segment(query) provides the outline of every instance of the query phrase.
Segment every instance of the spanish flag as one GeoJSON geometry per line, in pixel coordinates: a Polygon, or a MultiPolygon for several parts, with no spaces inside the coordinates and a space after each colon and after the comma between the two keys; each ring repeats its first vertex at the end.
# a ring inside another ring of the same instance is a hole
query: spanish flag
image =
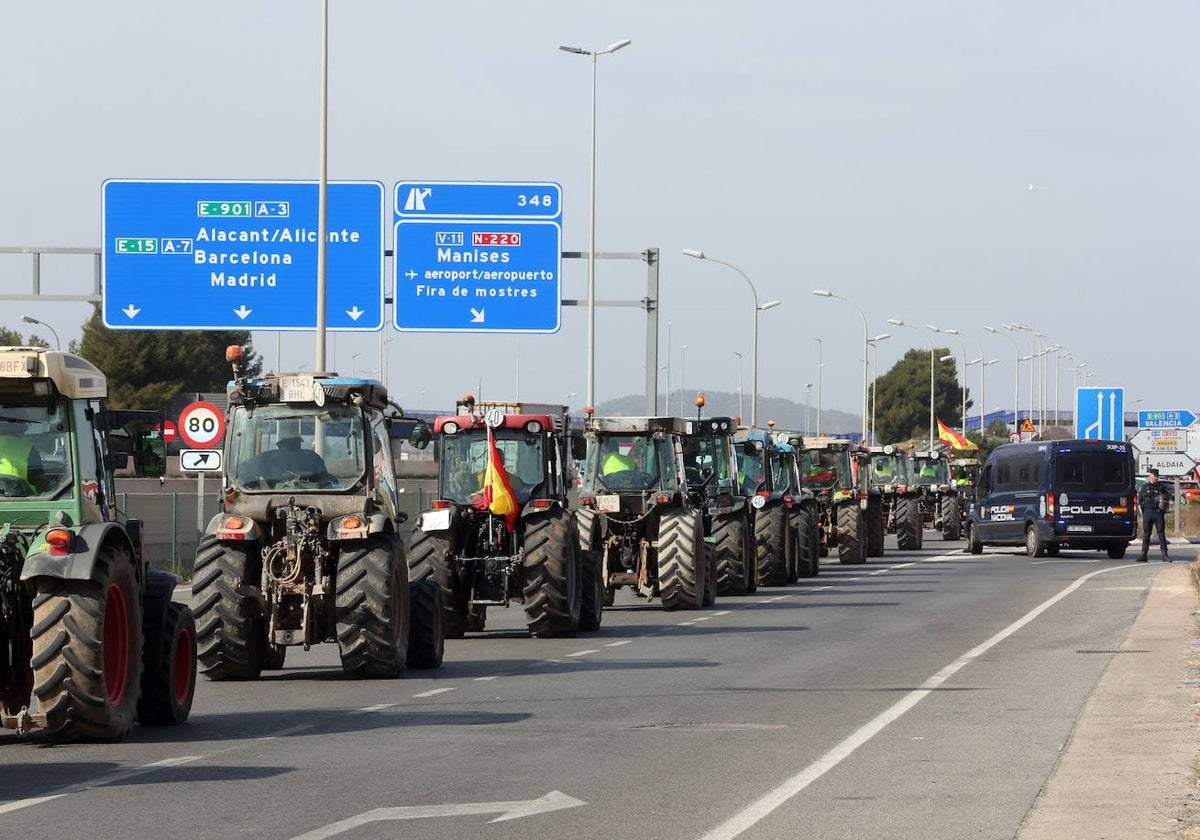
{"type": "Polygon", "coordinates": [[[511,532],[515,525],[518,509],[512,486],[494,439],[490,425],[487,430],[488,450],[488,458],[482,488],[482,500],[479,507],[488,509],[491,513],[504,516],[507,529],[511,532]]]}
{"type": "Polygon", "coordinates": [[[937,422],[939,439],[953,448],[957,450],[980,450],[976,444],[947,426],[938,417],[937,422]]]}

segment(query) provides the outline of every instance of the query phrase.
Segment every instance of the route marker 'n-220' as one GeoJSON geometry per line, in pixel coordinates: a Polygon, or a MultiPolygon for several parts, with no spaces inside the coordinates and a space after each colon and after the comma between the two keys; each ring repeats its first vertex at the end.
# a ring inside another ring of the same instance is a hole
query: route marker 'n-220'
{"type": "Polygon", "coordinates": [[[483,332],[556,332],[560,326],[561,298],[561,187],[549,182],[399,182],[395,189],[394,204],[396,216],[394,240],[395,328],[404,331],[483,332]]]}

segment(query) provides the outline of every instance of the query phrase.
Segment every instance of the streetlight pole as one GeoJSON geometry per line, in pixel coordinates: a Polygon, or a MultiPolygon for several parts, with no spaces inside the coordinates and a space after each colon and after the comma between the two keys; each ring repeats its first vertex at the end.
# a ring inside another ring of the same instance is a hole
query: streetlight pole
{"type": "Polygon", "coordinates": [[[962,382],[961,390],[962,396],[961,415],[960,419],[964,436],[967,431],[967,412],[966,408],[967,388],[967,370],[968,362],[965,344],[960,333],[957,329],[941,329],[932,325],[926,325],[928,329],[938,333],[949,335],[955,339],[960,345],[962,352],[961,362],[962,382]]]}
{"type": "Polygon", "coordinates": [[[870,444],[877,444],[875,425],[877,398],[877,368],[878,342],[890,338],[890,333],[884,333],[873,337],[867,342],[874,351],[870,379],[870,444]]]}
{"type": "Polygon", "coordinates": [[[863,323],[864,335],[862,401],[863,399],[862,437],[865,442],[867,438],[867,413],[868,409],[867,402],[868,378],[869,326],[864,312],[857,304],[845,297],[828,290],[813,290],[812,295],[830,298],[836,298],[848,303],[857,311],[863,323]]]}
{"type": "Polygon", "coordinates": [[[822,383],[823,381],[823,341],[819,338],[812,339],[818,344],[817,371],[818,375],[817,380],[816,434],[817,438],[821,436],[822,383]]]}
{"type": "MultiPolygon", "coordinates": [[[[1036,415],[1035,396],[1035,387],[1036,361],[1038,344],[1033,335],[1027,335],[1030,345],[1030,369],[1029,412],[1031,420],[1036,415]]],[[[1004,328],[1011,331],[1028,330],[1028,328],[1018,324],[1001,324],[1004,328]]]]}
{"type": "Polygon", "coordinates": [[[740,424],[743,413],[743,354],[735,351],[733,354],[738,358],[739,377],[738,382],[738,421],[740,424]]]}
{"type": "Polygon", "coordinates": [[[679,406],[679,416],[684,417],[684,402],[686,391],[686,357],[687,345],[681,345],[681,392],[679,406]]]}
{"type": "Polygon", "coordinates": [[[25,323],[43,326],[50,330],[55,339],[57,350],[61,351],[61,341],[55,329],[49,324],[27,315],[22,315],[21,320],[25,323]]]}
{"type": "Polygon", "coordinates": [[[750,426],[755,427],[757,423],[758,371],[758,318],[759,312],[780,305],[780,301],[768,301],[760,306],[756,288],[746,273],[730,262],[708,256],[704,252],[693,249],[685,249],[681,252],[687,256],[698,259],[711,261],[725,266],[735,271],[745,280],[751,291],[754,307],[754,314],[752,348],[752,383],[751,416],[750,426]]]}
{"type": "Polygon", "coordinates": [[[812,383],[805,383],[805,422],[804,435],[806,438],[809,434],[811,409],[811,397],[812,383]]]}
{"type": "Polygon", "coordinates": [[[932,451],[934,444],[935,416],[935,355],[936,351],[932,336],[915,325],[907,323],[898,319],[888,319],[887,323],[897,326],[904,326],[915,330],[927,339],[930,345],[930,396],[929,409],[930,413],[929,430],[929,450],[932,451]]]}
{"type": "Polygon", "coordinates": [[[587,50],[581,47],[560,46],[561,51],[591,57],[592,73],[591,99],[590,166],[589,231],[589,244],[587,262],[587,296],[588,326],[586,413],[590,414],[594,408],[595,388],[595,211],[596,185],[596,96],[597,60],[599,55],[612,53],[631,44],[631,39],[623,39],[601,50],[587,50]]]}
{"type": "Polygon", "coordinates": [[[1013,430],[1019,432],[1020,423],[1019,418],[1019,383],[1020,349],[1018,344],[1014,338],[1006,333],[1001,332],[993,327],[985,325],[984,329],[993,334],[1003,337],[1014,345],[1014,413],[1013,430]]]}
{"type": "Polygon", "coordinates": [[[672,323],[669,319],[667,334],[667,352],[666,375],[666,392],[664,402],[664,414],[669,415],[670,411],[671,360],[672,351],[671,344],[671,331],[672,323]]]}

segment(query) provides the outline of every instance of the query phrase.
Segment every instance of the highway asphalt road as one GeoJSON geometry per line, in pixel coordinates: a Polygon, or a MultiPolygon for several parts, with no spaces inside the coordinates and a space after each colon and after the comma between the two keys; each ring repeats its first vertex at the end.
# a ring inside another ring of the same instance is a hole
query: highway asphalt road
{"type": "MultiPolygon", "coordinates": [[[[487,632],[448,642],[444,667],[385,682],[341,679],[335,644],[290,651],[286,668],[249,684],[200,681],[190,722],[175,728],[137,728],[123,744],[61,744],[0,732],[0,837],[228,837],[293,838],[459,837],[848,838],[1013,837],[1052,773],[1082,706],[1125,638],[1158,568],[1085,551],[1038,559],[994,548],[974,557],[930,532],[921,552],[890,551],[860,567],[826,562],[818,578],[748,596],[720,598],[715,608],[673,613],[621,591],[598,632],[549,641],[527,637],[520,605],[490,611],[487,632]]],[[[1195,550],[1180,547],[1177,560],[1192,560],[1195,550]]]]}

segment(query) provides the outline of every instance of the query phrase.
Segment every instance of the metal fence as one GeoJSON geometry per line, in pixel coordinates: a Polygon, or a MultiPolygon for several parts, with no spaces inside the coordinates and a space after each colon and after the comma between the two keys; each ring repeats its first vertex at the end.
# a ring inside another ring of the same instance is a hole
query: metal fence
{"type": "MultiPolygon", "coordinates": [[[[211,518],[220,512],[220,497],[216,494],[205,494],[201,500],[195,492],[160,492],[156,493],[119,493],[118,505],[127,516],[142,520],[144,555],[153,567],[170,570],[190,580],[200,537],[211,518]]],[[[399,494],[401,510],[408,515],[408,521],[398,528],[407,546],[418,513],[428,507],[436,496],[436,492],[423,486],[424,482],[413,482],[399,494]]]]}

